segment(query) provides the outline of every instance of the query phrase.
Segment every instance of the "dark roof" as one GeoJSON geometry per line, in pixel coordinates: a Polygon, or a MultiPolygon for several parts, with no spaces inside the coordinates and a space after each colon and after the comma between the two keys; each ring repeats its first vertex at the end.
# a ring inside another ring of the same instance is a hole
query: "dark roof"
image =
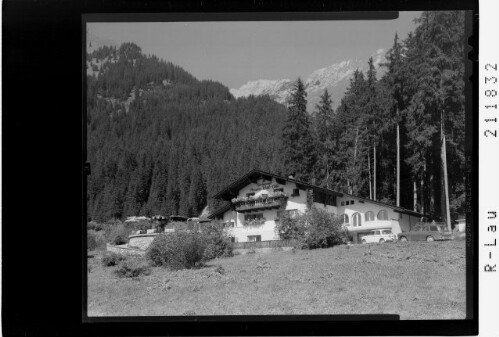
{"type": "Polygon", "coordinates": [[[395,212],[410,215],[419,216],[417,217],[428,216],[427,215],[420,213],[407,209],[393,205],[386,203],[370,199],[363,198],[352,195],[351,194],[343,193],[343,196],[347,196],[361,201],[363,202],[367,202],[375,204],[382,206],[386,206],[392,208],[395,212]]]}
{"type": "MultiPolygon", "coordinates": [[[[239,190],[250,183],[254,183],[258,178],[265,178],[269,180],[272,178],[283,181],[288,181],[296,184],[298,188],[305,189],[309,189],[331,195],[335,195],[340,197],[347,196],[364,202],[368,202],[392,208],[395,212],[422,217],[420,216],[427,216],[404,208],[373,200],[359,197],[353,195],[324,188],[291,178],[287,178],[274,174],[262,171],[257,169],[254,169],[249,172],[213,196],[214,198],[229,201],[238,194],[239,190]]],[[[224,213],[232,207],[228,204],[216,210],[209,217],[211,218],[224,213]]]]}
{"type": "Polygon", "coordinates": [[[177,215],[171,215],[169,219],[171,220],[169,221],[187,221],[188,219],[188,217],[177,215]]]}
{"type": "Polygon", "coordinates": [[[209,219],[212,219],[219,215],[220,215],[231,209],[231,205],[232,204],[228,203],[221,207],[220,207],[208,216],[209,219]]]}
{"type": "Polygon", "coordinates": [[[339,196],[343,196],[343,193],[324,188],[291,178],[287,178],[274,174],[255,169],[254,169],[248,173],[237,180],[225,188],[221,191],[214,195],[214,198],[219,199],[223,199],[228,201],[237,196],[240,189],[250,183],[256,182],[257,179],[261,178],[265,178],[269,180],[274,177],[276,180],[287,181],[294,183],[300,188],[305,189],[309,188],[315,190],[313,191],[318,191],[339,196]]]}

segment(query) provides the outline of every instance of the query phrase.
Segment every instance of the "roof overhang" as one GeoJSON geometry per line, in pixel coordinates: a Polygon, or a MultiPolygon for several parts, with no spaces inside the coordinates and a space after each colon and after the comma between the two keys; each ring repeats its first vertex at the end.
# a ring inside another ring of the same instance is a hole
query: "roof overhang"
{"type": "Polygon", "coordinates": [[[209,219],[214,219],[215,217],[225,213],[226,212],[232,209],[232,208],[230,204],[227,204],[219,208],[209,215],[208,216],[209,219]]]}
{"type": "MultiPolygon", "coordinates": [[[[420,217],[427,216],[427,215],[382,202],[363,198],[310,184],[305,182],[290,178],[283,177],[278,175],[262,171],[257,169],[254,169],[249,172],[226,187],[216,194],[214,196],[215,199],[221,199],[230,202],[231,199],[237,196],[240,190],[244,187],[252,183],[256,183],[260,179],[271,180],[273,177],[277,183],[284,185],[288,182],[296,184],[297,188],[304,190],[311,189],[315,192],[318,192],[339,197],[351,197],[363,203],[372,203],[391,208],[394,212],[420,217]]],[[[229,204],[218,209],[208,217],[213,218],[218,215],[221,214],[232,208],[230,204],[229,204]]]]}
{"type": "Polygon", "coordinates": [[[233,198],[237,197],[239,190],[248,185],[252,183],[256,183],[260,179],[270,180],[275,179],[278,184],[284,185],[288,182],[295,183],[297,187],[304,190],[311,189],[331,195],[339,196],[343,196],[343,193],[313,185],[309,184],[305,182],[289,178],[286,178],[281,176],[266,172],[260,170],[254,169],[232,183],[216,194],[214,196],[215,199],[221,199],[229,201],[233,198]]]}
{"type": "Polygon", "coordinates": [[[428,215],[427,215],[413,211],[405,209],[397,208],[393,210],[395,211],[393,212],[400,213],[414,216],[421,217],[428,217],[428,215]]]}

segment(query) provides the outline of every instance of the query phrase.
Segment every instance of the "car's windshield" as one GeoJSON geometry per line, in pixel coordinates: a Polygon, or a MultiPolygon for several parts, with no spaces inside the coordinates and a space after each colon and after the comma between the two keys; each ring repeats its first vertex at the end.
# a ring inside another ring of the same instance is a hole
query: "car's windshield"
{"type": "Polygon", "coordinates": [[[391,234],[392,233],[391,230],[384,230],[383,229],[382,234],[391,234]]]}

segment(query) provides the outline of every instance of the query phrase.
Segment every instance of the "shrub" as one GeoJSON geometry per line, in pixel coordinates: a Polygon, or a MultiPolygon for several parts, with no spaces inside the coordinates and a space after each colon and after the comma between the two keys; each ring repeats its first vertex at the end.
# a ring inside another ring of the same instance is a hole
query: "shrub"
{"type": "Polygon", "coordinates": [[[106,244],[106,240],[102,232],[97,232],[93,230],[88,230],[87,233],[87,249],[88,251],[92,251],[98,249],[100,250],[105,249],[106,244]]]}
{"type": "Polygon", "coordinates": [[[302,242],[309,249],[330,247],[339,244],[343,243],[344,235],[341,218],[324,210],[313,207],[312,209],[305,214],[304,222],[306,227],[302,242]]]}
{"type": "Polygon", "coordinates": [[[96,221],[91,221],[87,223],[87,229],[90,230],[98,231],[102,231],[104,227],[103,224],[95,222],[96,221]]]}
{"type": "Polygon", "coordinates": [[[169,234],[161,234],[156,236],[146,252],[146,258],[155,266],[164,266],[175,270],[200,266],[204,259],[203,255],[206,247],[206,242],[199,233],[177,232],[169,234]]]}
{"type": "Polygon", "coordinates": [[[125,260],[120,263],[118,268],[114,272],[120,277],[137,277],[141,275],[150,275],[151,269],[149,265],[146,260],[142,257],[136,257],[130,258],[125,260]]]}
{"type": "Polygon", "coordinates": [[[203,256],[205,260],[213,259],[219,257],[228,257],[233,256],[233,247],[230,239],[227,234],[223,225],[215,223],[211,223],[204,226],[203,230],[201,235],[205,242],[206,247],[203,256]]]}
{"type": "Polygon", "coordinates": [[[105,254],[102,259],[102,265],[106,267],[119,265],[118,264],[126,259],[126,257],[120,254],[114,253],[115,252],[111,252],[105,254]]]}
{"type": "Polygon", "coordinates": [[[128,237],[132,232],[131,228],[126,229],[124,225],[120,223],[120,224],[113,226],[110,231],[108,235],[108,241],[116,245],[126,244],[128,241],[128,237]]]}
{"type": "Polygon", "coordinates": [[[288,214],[284,214],[279,220],[276,224],[275,230],[279,236],[283,240],[297,240],[302,237],[303,237],[304,233],[304,226],[301,225],[300,221],[300,216],[293,216],[293,217],[288,214]]]}
{"type": "Polygon", "coordinates": [[[305,213],[294,217],[284,216],[276,227],[276,230],[282,239],[293,239],[298,241],[298,246],[301,248],[313,249],[318,248],[324,248],[343,243],[345,235],[341,225],[341,218],[322,209],[312,208],[305,213]]]}

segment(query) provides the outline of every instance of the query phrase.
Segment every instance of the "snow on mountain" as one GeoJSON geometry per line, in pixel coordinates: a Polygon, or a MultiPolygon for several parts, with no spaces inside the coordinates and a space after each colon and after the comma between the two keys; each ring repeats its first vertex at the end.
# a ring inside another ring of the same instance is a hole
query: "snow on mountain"
{"type": "MultiPolygon", "coordinates": [[[[340,101],[349,85],[351,77],[356,69],[366,72],[368,68],[368,58],[364,59],[346,60],[312,72],[304,81],[308,99],[307,110],[310,113],[315,110],[315,105],[320,102],[320,97],[327,87],[333,101],[333,109],[339,105],[340,101]]],[[[230,89],[230,92],[236,97],[246,97],[252,95],[256,96],[263,95],[268,95],[277,102],[285,104],[293,85],[293,81],[286,79],[280,80],[263,80],[251,81],[245,84],[238,89],[230,89]]],[[[384,69],[380,67],[380,63],[385,62],[385,49],[379,49],[372,55],[378,78],[384,73],[384,69]]]]}
{"type": "Polygon", "coordinates": [[[288,94],[292,86],[292,81],[288,79],[276,80],[265,80],[261,79],[263,80],[251,81],[245,84],[238,89],[230,89],[230,92],[236,97],[246,97],[251,95],[258,96],[265,95],[269,95],[273,99],[280,103],[285,103],[288,94]]]}

